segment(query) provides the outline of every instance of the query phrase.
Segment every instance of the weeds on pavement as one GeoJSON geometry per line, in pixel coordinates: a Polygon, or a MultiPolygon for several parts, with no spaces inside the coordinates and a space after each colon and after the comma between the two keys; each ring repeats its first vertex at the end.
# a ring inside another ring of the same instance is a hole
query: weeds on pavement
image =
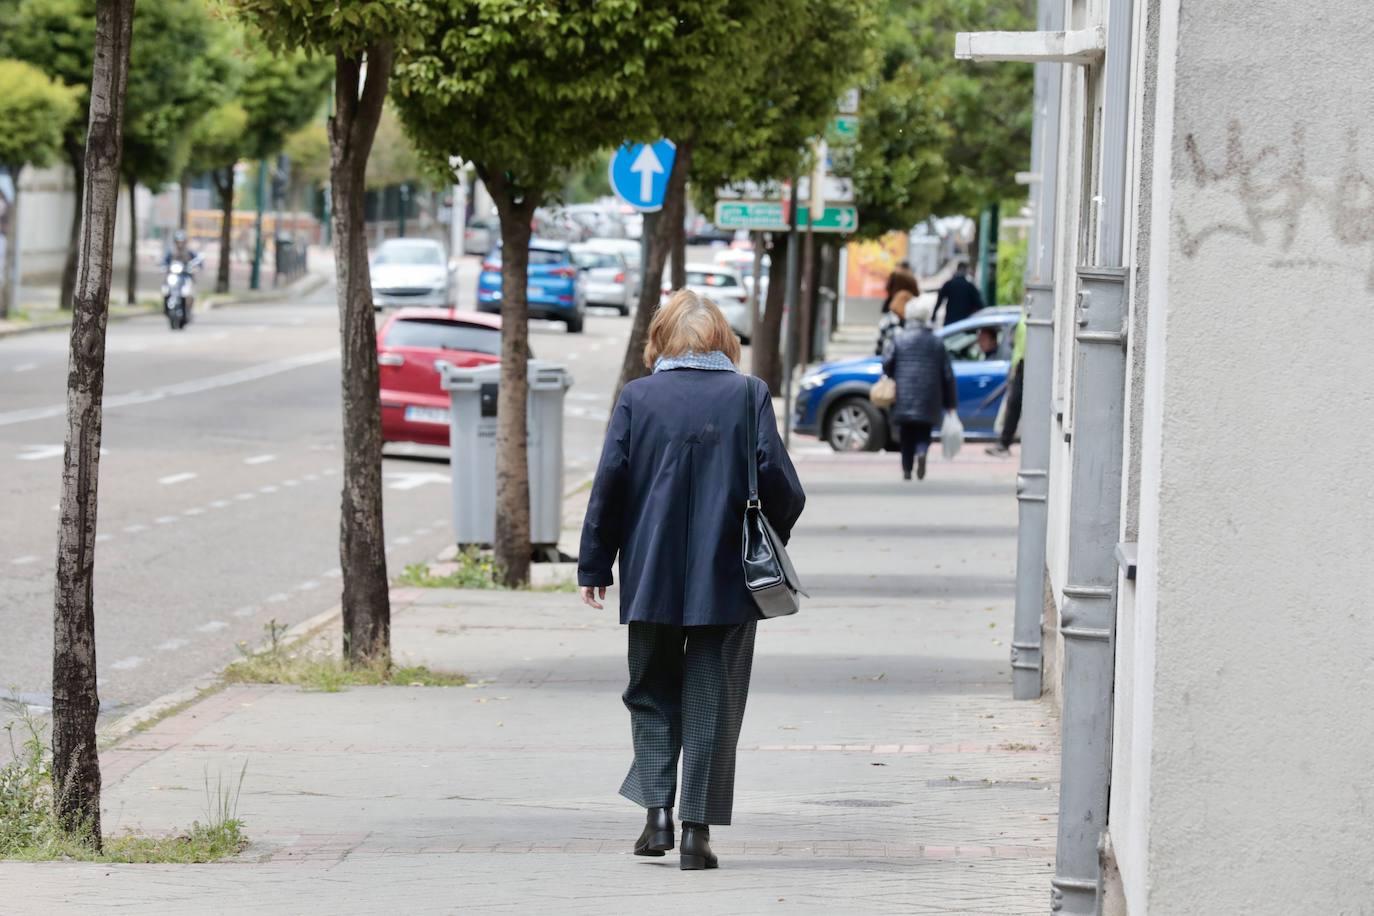
{"type": "Polygon", "coordinates": [[[237,804],[246,772],[246,763],[235,785],[226,787],[219,776],[213,788],[206,772],[206,821],[195,821],[188,830],[176,835],[161,837],[127,835],[104,838],[102,851],[96,852],[88,838],[62,830],[57,819],[53,794],[51,767],[42,728],[26,713],[17,721],[4,726],[14,759],[0,767],[0,859],[35,861],[64,860],[110,863],[204,863],[235,855],[247,845],[237,813],[237,804]]]}
{"type": "MultiPolygon", "coordinates": [[[[468,547],[456,556],[453,562],[455,568],[450,572],[435,574],[427,563],[408,564],[395,579],[394,584],[400,586],[428,588],[475,589],[506,589],[499,581],[499,569],[491,558],[475,548],[468,547]]],[[[537,592],[577,592],[576,583],[569,581],[549,585],[529,586],[525,590],[537,592]]]]}
{"type": "Polygon", "coordinates": [[[253,652],[243,642],[238,645],[243,656],[225,669],[223,676],[228,683],[283,684],[321,692],[339,692],[351,686],[382,686],[387,685],[441,687],[465,685],[468,679],[460,674],[433,671],[423,666],[399,666],[384,658],[364,665],[352,666],[322,647],[303,643],[289,644],[282,638],[287,628],[273,619],[265,625],[269,643],[263,651],[253,652]]]}

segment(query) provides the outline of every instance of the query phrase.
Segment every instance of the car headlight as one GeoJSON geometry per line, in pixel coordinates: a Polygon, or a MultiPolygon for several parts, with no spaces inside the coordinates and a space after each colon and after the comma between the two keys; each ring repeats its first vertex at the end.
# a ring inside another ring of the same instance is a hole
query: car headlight
{"type": "Polygon", "coordinates": [[[803,391],[810,391],[823,385],[829,379],[829,373],[823,372],[809,374],[802,379],[800,383],[800,389],[803,391]]]}

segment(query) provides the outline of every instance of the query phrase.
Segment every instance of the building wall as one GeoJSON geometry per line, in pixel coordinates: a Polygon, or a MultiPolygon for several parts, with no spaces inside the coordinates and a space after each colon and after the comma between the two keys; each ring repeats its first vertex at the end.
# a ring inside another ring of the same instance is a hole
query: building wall
{"type": "MultiPolygon", "coordinates": [[[[55,166],[44,169],[24,168],[19,178],[19,225],[17,236],[19,241],[21,282],[25,288],[57,286],[64,266],[75,205],[72,172],[67,166],[55,166]]],[[[120,274],[128,259],[128,194],[121,190],[114,246],[115,284],[118,289],[120,274]]],[[[21,304],[32,299],[32,292],[20,295],[21,304]]]]}
{"type": "Polygon", "coordinates": [[[1368,776],[1374,753],[1374,617],[1368,610],[1369,543],[1374,537],[1374,428],[1369,422],[1374,376],[1367,335],[1374,281],[1374,98],[1368,91],[1368,48],[1374,45],[1374,7],[1349,0],[1301,10],[1275,0],[1164,1],[1161,10],[1157,165],[1153,206],[1140,480],[1140,570],[1131,623],[1136,642],[1119,662],[1136,685],[1131,718],[1117,723],[1117,742],[1129,741],[1135,795],[1120,820],[1114,794],[1112,833],[1116,846],[1146,843],[1120,859],[1131,913],[1356,913],[1374,902],[1374,793],[1368,776]]]}

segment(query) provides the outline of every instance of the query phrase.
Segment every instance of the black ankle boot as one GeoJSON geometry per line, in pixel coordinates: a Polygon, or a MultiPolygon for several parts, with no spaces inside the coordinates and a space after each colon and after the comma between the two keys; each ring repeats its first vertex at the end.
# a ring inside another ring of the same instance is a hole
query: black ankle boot
{"type": "Polygon", "coordinates": [[[718,858],[711,852],[709,826],[684,821],[681,848],[681,870],[697,870],[718,868],[718,858]]]}
{"type": "Polygon", "coordinates": [[[644,829],[634,846],[634,855],[661,857],[666,851],[674,848],[674,826],[671,808],[661,807],[651,807],[647,809],[646,822],[644,829]]]}

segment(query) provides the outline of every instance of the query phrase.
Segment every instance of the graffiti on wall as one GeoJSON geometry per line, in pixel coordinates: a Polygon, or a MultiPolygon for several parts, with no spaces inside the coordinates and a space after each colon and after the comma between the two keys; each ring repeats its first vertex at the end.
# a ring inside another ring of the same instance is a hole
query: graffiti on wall
{"type": "Polygon", "coordinates": [[[1210,239],[1220,236],[1236,237],[1275,252],[1267,265],[1282,269],[1329,268],[1359,271],[1370,291],[1374,289],[1374,181],[1361,166],[1357,131],[1352,128],[1345,133],[1339,169],[1335,175],[1312,175],[1308,162],[1309,142],[1304,124],[1294,124],[1287,142],[1256,147],[1247,143],[1239,120],[1229,122],[1223,152],[1209,161],[1195,132],[1187,134],[1184,141],[1185,165],[1196,189],[1218,191],[1233,199],[1239,207],[1192,226],[1182,215],[1175,215],[1183,255],[1193,259],[1210,239]],[[1359,262],[1352,261],[1350,249],[1365,249],[1366,256],[1359,262]],[[1310,243],[1313,237],[1324,240],[1319,247],[1310,243]]]}

